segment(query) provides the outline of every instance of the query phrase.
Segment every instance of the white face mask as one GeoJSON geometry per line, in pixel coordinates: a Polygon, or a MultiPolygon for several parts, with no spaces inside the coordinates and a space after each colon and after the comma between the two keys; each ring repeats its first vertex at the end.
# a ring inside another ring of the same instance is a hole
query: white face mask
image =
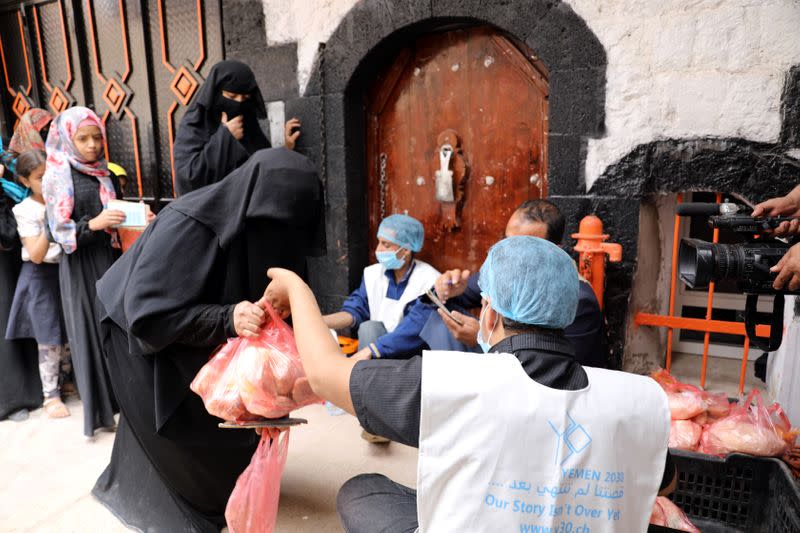
{"type": "Polygon", "coordinates": [[[479,328],[477,336],[477,341],[484,353],[486,353],[491,349],[490,341],[499,318],[499,315],[496,316],[495,321],[493,325],[487,338],[484,338],[483,333],[483,320],[485,313],[491,305],[487,304],[481,312],[479,319],[479,328]]]}

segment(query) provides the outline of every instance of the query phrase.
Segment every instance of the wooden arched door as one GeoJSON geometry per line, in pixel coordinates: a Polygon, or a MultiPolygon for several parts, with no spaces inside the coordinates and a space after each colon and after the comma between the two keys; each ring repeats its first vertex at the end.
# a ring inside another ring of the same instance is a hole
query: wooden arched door
{"type": "Polygon", "coordinates": [[[544,66],[505,37],[490,28],[478,27],[422,36],[410,47],[401,51],[390,66],[379,76],[367,98],[368,128],[368,192],[371,244],[374,250],[376,229],[382,217],[395,213],[406,213],[423,221],[426,231],[426,244],[420,257],[442,270],[450,268],[479,268],[489,247],[502,237],[507,220],[516,207],[525,200],[545,197],[547,193],[547,150],[548,82],[544,66]],[[447,175],[437,183],[436,172],[442,165],[442,147],[446,143],[455,148],[446,166],[452,175],[448,197],[447,175]]]}

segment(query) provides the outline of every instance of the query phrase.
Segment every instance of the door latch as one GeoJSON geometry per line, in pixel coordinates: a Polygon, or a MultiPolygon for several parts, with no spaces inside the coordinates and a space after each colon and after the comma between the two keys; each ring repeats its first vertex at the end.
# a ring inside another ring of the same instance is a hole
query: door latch
{"type": "Polygon", "coordinates": [[[454,150],[452,144],[446,143],[441,146],[439,153],[440,167],[435,173],[436,195],[436,199],[441,202],[454,202],[453,171],[449,169],[454,150]]]}

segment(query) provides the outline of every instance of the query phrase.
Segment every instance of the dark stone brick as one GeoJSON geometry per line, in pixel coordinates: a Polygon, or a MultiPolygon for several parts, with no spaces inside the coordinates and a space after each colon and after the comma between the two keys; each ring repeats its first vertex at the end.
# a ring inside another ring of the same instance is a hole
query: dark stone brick
{"type": "Polygon", "coordinates": [[[552,196],[547,198],[558,206],[566,218],[566,226],[564,248],[577,259],[578,255],[574,252],[575,240],[570,236],[578,231],[579,224],[583,217],[592,214],[597,216],[603,221],[605,233],[610,235],[609,241],[621,244],[624,250],[621,263],[608,263],[606,269],[606,283],[604,298],[606,329],[613,366],[618,369],[621,365],[626,331],[628,304],[636,261],[638,241],[639,202],[624,198],[613,198],[552,196]]]}
{"type": "Polygon", "coordinates": [[[491,24],[513,36],[523,41],[537,25],[558,2],[558,0],[497,0],[490,2],[471,0],[431,0],[433,16],[446,18],[455,17],[460,17],[472,19],[491,24]]]}
{"type": "Polygon", "coordinates": [[[785,155],[783,146],[754,142],[737,138],[699,138],[693,139],[656,141],[638,146],[616,163],[608,168],[594,184],[590,192],[595,195],[625,197],[638,199],[647,194],[705,190],[710,191],[739,193],[754,202],[785,194],[800,181],[800,167],[796,160],[785,155]]]}
{"type": "Polygon", "coordinates": [[[224,46],[227,58],[232,58],[231,51],[244,51],[248,49],[263,49],[267,47],[265,25],[262,2],[258,0],[222,0],[223,29],[224,33],[224,46]]]}
{"type": "Polygon", "coordinates": [[[237,59],[249,65],[253,70],[265,101],[269,102],[298,97],[297,66],[297,46],[295,42],[287,45],[260,48],[252,47],[240,50],[226,50],[226,57],[230,59],[237,59]]]}
{"type": "MultiPolygon", "coordinates": [[[[377,47],[381,42],[397,30],[431,17],[430,0],[406,0],[402,2],[391,2],[384,0],[365,0],[358,3],[349,11],[328,41],[325,52],[325,79],[326,93],[344,92],[357,68],[368,56],[380,55],[381,50],[393,54],[397,47],[377,47]]],[[[313,76],[305,94],[320,94],[319,76],[313,76]]],[[[394,35],[395,40],[400,36],[394,35]]]]}
{"type": "Polygon", "coordinates": [[[604,133],[605,103],[605,67],[598,68],[558,71],[551,74],[550,81],[549,125],[551,133],[566,134],[578,134],[591,137],[599,137],[604,133]]]}
{"type": "Polygon", "coordinates": [[[780,138],[781,143],[789,147],[800,147],[800,65],[796,65],[790,69],[786,76],[782,97],[782,126],[780,138]]]}
{"type": "Polygon", "coordinates": [[[341,310],[343,304],[346,299],[346,296],[334,295],[318,295],[317,300],[323,314],[333,313],[341,310]]]}
{"type": "Polygon", "coordinates": [[[366,181],[363,156],[350,148],[340,145],[328,145],[326,162],[327,166],[328,195],[331,202],[335,199],[348,200],[356,205],[366,197],[366,181]]]}
{"type": "Polygon", "coordinates": [[[564,135],[551,133],[548,138],[548,194],[553,195],[577,195],[585,193],[584,172],[585,149],[586,141],[582,137],[575,135],[564,135]]]}
{"type": "Polygon", "coordinates": [[[545,64],[551,73],[561,70],[592,67],[603,67],[607,64],[606,54],[603,46],[582,18],[574,12],[570,6],[563,2],[558,2],[553,8],[548,10],[546,15],[527,35],[525,42],[545,64]]]}

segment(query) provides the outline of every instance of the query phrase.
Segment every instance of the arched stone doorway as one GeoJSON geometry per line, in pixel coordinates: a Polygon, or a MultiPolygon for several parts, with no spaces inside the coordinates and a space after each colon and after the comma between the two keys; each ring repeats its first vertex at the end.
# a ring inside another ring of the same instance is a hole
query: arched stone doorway
{"type": "Polygon", "coordinates": [[[319,163],[327,193],[328,257],[318,260],[312,274],[312,283],[323,307],[328,310],[337,308],[349,291],[359,283],[362,271],[369,259],[369,211],[367,187],[365,97],[378,72],[384,69],[408,43],[424,35],[459,28],[489,26],[508,38],[525,44],[541,61],[549,73],[549,130],[547,159],[548,195],[554,201],[569,209],[573,197],[585,195],[583,167],[587,139],[602,136],[604,129],[606,54],[602,45],[580,16],[567,3],[550,0],[510,0],[497,5],[475,0],[410,0],[397,9],[380,0],[362,0],[347,14],[326,43],[302,97],[286,102],[286,116],[303,116],[305,124],[313,124],[315,128],[307,130],[298,148],[319,163]]]}
{"type": "Polygon", "coordinates": [[[477,26],[427,34],[408,44],[379,74],[365,97],[367,120],[367,170],[370,248],[375,247],[377,226],[384,217],[394,213],[406,213],[422,221],[426,232],[425,245],[419,257],[442,271],[454,268],[479,269],[489,247],[502,237],[507,219],[516,207],[525,200],[544,197],[547,193],[547,145],[548,85],[546,68],[522,43],[515,43],[491,27],[477,26]],[[448,171],[441,172],[443,158],[448,171]]]}

